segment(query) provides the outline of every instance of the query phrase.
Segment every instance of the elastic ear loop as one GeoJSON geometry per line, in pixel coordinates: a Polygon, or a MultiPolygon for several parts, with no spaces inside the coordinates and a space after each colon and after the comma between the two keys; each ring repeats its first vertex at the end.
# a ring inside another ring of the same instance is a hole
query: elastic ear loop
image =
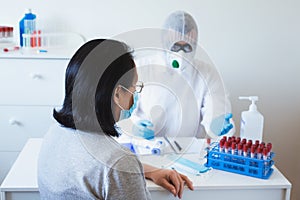
{"type": "MultiPolygon", "coordinates": [[[[123,110],[126,110],[118,103],[120,102],[115,102],[119,107],[120,108],[123,110]]],[[[120,86],[123,87],[121,84],[120,86]]],[[[126,87],[124,87],[124,88],[125,88],[126,87]]],[[[118,96],[119,96],[119,95],[118,94],[118,96]]],[[[119,86],[118,86],[118,87],[119,87],[119,86]]]]}
{"type": "MultiPolygon", "coordinates": [[[[133,95],[135,94],[133,93],[128,89],[122,85],[119,86],[121,87],[133,95]]],[[[116,103],[119,107],[120,108],[123,110],[126,110],[118,103],[116,103]]]]}
{"type": "Polygon", "coordinates": [[[123,110],[126,110],[118,103],[116,103],[119,107],[120,108],[123,110]]]}

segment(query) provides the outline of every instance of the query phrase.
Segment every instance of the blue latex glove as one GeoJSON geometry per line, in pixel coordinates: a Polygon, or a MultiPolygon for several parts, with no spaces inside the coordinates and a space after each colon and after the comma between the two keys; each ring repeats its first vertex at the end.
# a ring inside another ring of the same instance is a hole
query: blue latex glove
{"type": "Polygon", "coordinates": [[[138,122],[134,124],[132,129],[133,135],[139,137],[149,140],[154,138],[154,131],[149,127],[153,127],[153,123],[148,120],[139,120],[138,122]]]}
{"type": "Polygon", "coordinates": [[[232,118],[232,113],[227,113],[229,114],[225,114],[218,117],[213,120],[212,121],[210,127],[211,131],[217,136],[221,136],[226,134],[233,128],[233,124],[230,123],[230,119],[232,118]]]}

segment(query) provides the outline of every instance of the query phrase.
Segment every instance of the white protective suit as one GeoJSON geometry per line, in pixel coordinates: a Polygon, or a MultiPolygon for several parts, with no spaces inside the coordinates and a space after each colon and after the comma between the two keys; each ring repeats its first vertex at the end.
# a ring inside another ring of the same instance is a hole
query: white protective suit
{"type": "MultiPolygon", "coordinates": [[[[156,136],[187,136],[206,137],[206,133],[211,137],[216,137],[216,134],[211,131],[211,123],[212,121],[227,113],[231,113],[231,106],[221,78],[218,72],[203,49],[197,45],[197,39],[198,33],[197,26],[193,18],[188,14],[182,11],[178,11],[171,14],[167,19],[163,27],[169,31],[162,35],[163,49],[151,49],[135,52],[135,58],[139,79],[144,82],[144,87],[139,99],[137,108],[133,113],[132,117],[133,121],[145,119],[152,122],[154,131],[156,136]],[[191,52],[186,53],[181,50],[177,52],[170,51],[175,43],[180,41],[189,44],[192,48],[191,52]],[[174,59],[179,64],[179,68],[174,68],[174,59]]],[[[227,135],[231,135],[235,132],[233,127],[227,135]]],[[[219,129],[221,130],[223,126],[221,123],[219,129]]]]}

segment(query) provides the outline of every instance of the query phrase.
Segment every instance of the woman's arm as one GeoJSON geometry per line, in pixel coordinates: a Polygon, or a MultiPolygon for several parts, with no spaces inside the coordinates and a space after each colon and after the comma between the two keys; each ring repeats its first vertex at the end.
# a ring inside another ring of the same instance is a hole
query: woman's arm
{"type": "Polygon", "coordinates": [[[179,173],[175,170],[164,169],[160,169],[152,166],[151,165],[143,164],[144,170],[145,178],[151,180],[156,184],[161,186],[171,192],[175,197],[178,196],[179,198],[183,198],[182,197],[184,186],[186,184],[190,190],[193,190],[193,184],[189,179],[188,177],[184,175],[179,173]]]}

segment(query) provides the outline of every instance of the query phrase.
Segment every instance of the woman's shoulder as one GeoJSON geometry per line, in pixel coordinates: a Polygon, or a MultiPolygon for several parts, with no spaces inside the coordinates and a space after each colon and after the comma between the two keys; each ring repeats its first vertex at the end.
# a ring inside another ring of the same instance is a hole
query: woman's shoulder
{"type": "Polygon", "coordinates": [[[111,137],[104,134],[88,133],[79,133],[78,136],[81,143],[90,156],[91,156],[99,162],[103,164],[105,164],[109,167],[111,167],[115,165],[126,165],[127,162],[128,166],[131,163],[135,163],[139,162],[137,157],[128,149],[124,147],[111,137]]]}

